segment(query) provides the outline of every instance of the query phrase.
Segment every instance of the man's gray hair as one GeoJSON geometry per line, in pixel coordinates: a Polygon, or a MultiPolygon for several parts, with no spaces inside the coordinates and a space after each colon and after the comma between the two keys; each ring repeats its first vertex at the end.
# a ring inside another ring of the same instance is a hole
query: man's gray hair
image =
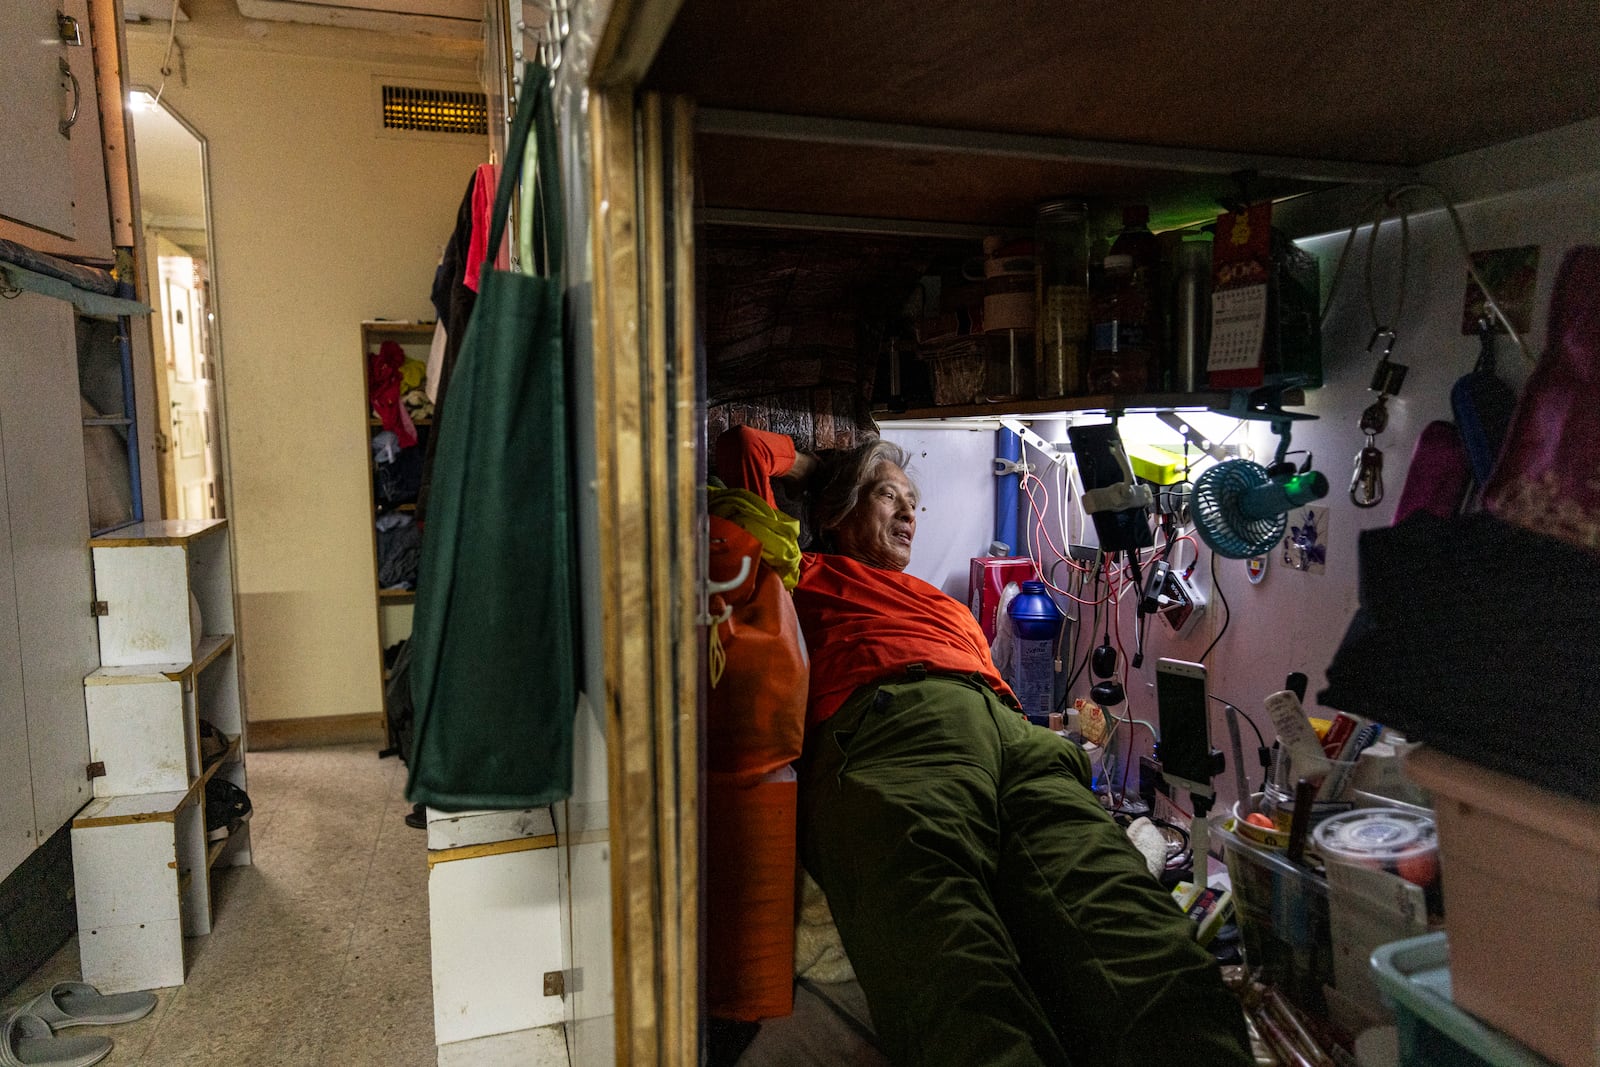
{"type": "Polygon", "coordinates": [[[876,437],[831,458],[828,474],[820,489],[816,491],[812,504],[812,514],[819,536],[826,547],[831,547],[833,532],[856,507],[862,489],[881,463],[890,462],[905,472],[910,460],[909,454],[897,444],[876,437]]]}

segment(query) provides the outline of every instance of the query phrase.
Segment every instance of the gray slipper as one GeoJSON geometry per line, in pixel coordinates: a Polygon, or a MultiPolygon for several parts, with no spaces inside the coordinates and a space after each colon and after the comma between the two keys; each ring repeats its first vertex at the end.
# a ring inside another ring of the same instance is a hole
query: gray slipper
{"type": "Polygon", "coordinates": [[[22,1010],[45,1021],[54,1030],[85,1025],[109,1025],[129,1022],[143,1017],[153,1010],[157,1002],[156,996],[149,992],[136,992],[102,995],[92,986],[80,982],[60,981],[27,1004],[22,1010]]]}
{"type": "Polygon", "coordinates": [[[109,1054],[114,1044],[109,1037],[90,1035],[54,1037],[49,1023],[23,1010],[17,1010],[8,1016],[0,1026],[0,1067],[88,1067],[99,1062],[109,1054]]]}

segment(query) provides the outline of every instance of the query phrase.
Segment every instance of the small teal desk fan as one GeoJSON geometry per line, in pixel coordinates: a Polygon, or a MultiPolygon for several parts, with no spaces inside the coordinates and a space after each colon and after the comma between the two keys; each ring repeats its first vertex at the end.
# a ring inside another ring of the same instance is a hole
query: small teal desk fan
{"type": "MultiPolygon", "coordinates": [[[[1251,459],[1226,459],[1202,473],[1195,482],[1190,506],[1198,535],[1213,551],[1226,558],[1243,559],[1264,554],[1283,536],[1287,526],[1286,513],[1295,507],[1323,498],[1329,490],[1328,478],[1314,470],[1276,475],[1251,459]]],[[[1293,471],[1287,460],[1292,421],[1316,417],[1282,410],[1282,388],[1267,388],[1249,397],[1249,403],[1239,402],[1223,412],[1238,417],[1269,421],[1279,438],[1273,469],[1293,471]]]]}
{"type": "Polygon", "coordinates": [[[1273,478],[1263,466],[1246,459],[1232,459],[1216,464],[1198,477],[1190,504],[1199,536],[1212,550],[1227,558],[1242,559],[1264,554],[1283,536],[1287,526],[1286,513],[1294,507],[1325,497],[1330,486],[1325,476],[1316,470],[1295,474],[1281,481],[1273,478]]]}

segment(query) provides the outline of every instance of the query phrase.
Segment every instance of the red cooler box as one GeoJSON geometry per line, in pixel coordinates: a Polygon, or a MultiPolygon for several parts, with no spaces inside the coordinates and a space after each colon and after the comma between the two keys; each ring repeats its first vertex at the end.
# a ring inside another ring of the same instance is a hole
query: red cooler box
{"type": "Polygon", "coordinates": [[[975,557],[970,559],[969,584],[969,606],[982,629],[986,639],[992,643],[996,632],[996,618],[1002,592],[1006,584],[1036,579],[1037,573],[1033,561],[1027,557],[975,557]]]}

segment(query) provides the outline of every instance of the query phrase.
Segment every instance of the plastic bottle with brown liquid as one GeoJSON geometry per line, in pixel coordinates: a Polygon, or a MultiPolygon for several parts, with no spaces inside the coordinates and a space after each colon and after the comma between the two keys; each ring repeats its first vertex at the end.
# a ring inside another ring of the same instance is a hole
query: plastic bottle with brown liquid
{"type": "Polygon", "coordinates": [[[1148,228],[1148,209],[1142,205],[1130,205],[1123,208],[1124,225],[1104,259],[1099,283],[1091,299],[1092,330],[1088,382],[1090,392],[1135,393],[1161,389],[1164,366],[1164,319],[1160,243],[1148,228]]]}

